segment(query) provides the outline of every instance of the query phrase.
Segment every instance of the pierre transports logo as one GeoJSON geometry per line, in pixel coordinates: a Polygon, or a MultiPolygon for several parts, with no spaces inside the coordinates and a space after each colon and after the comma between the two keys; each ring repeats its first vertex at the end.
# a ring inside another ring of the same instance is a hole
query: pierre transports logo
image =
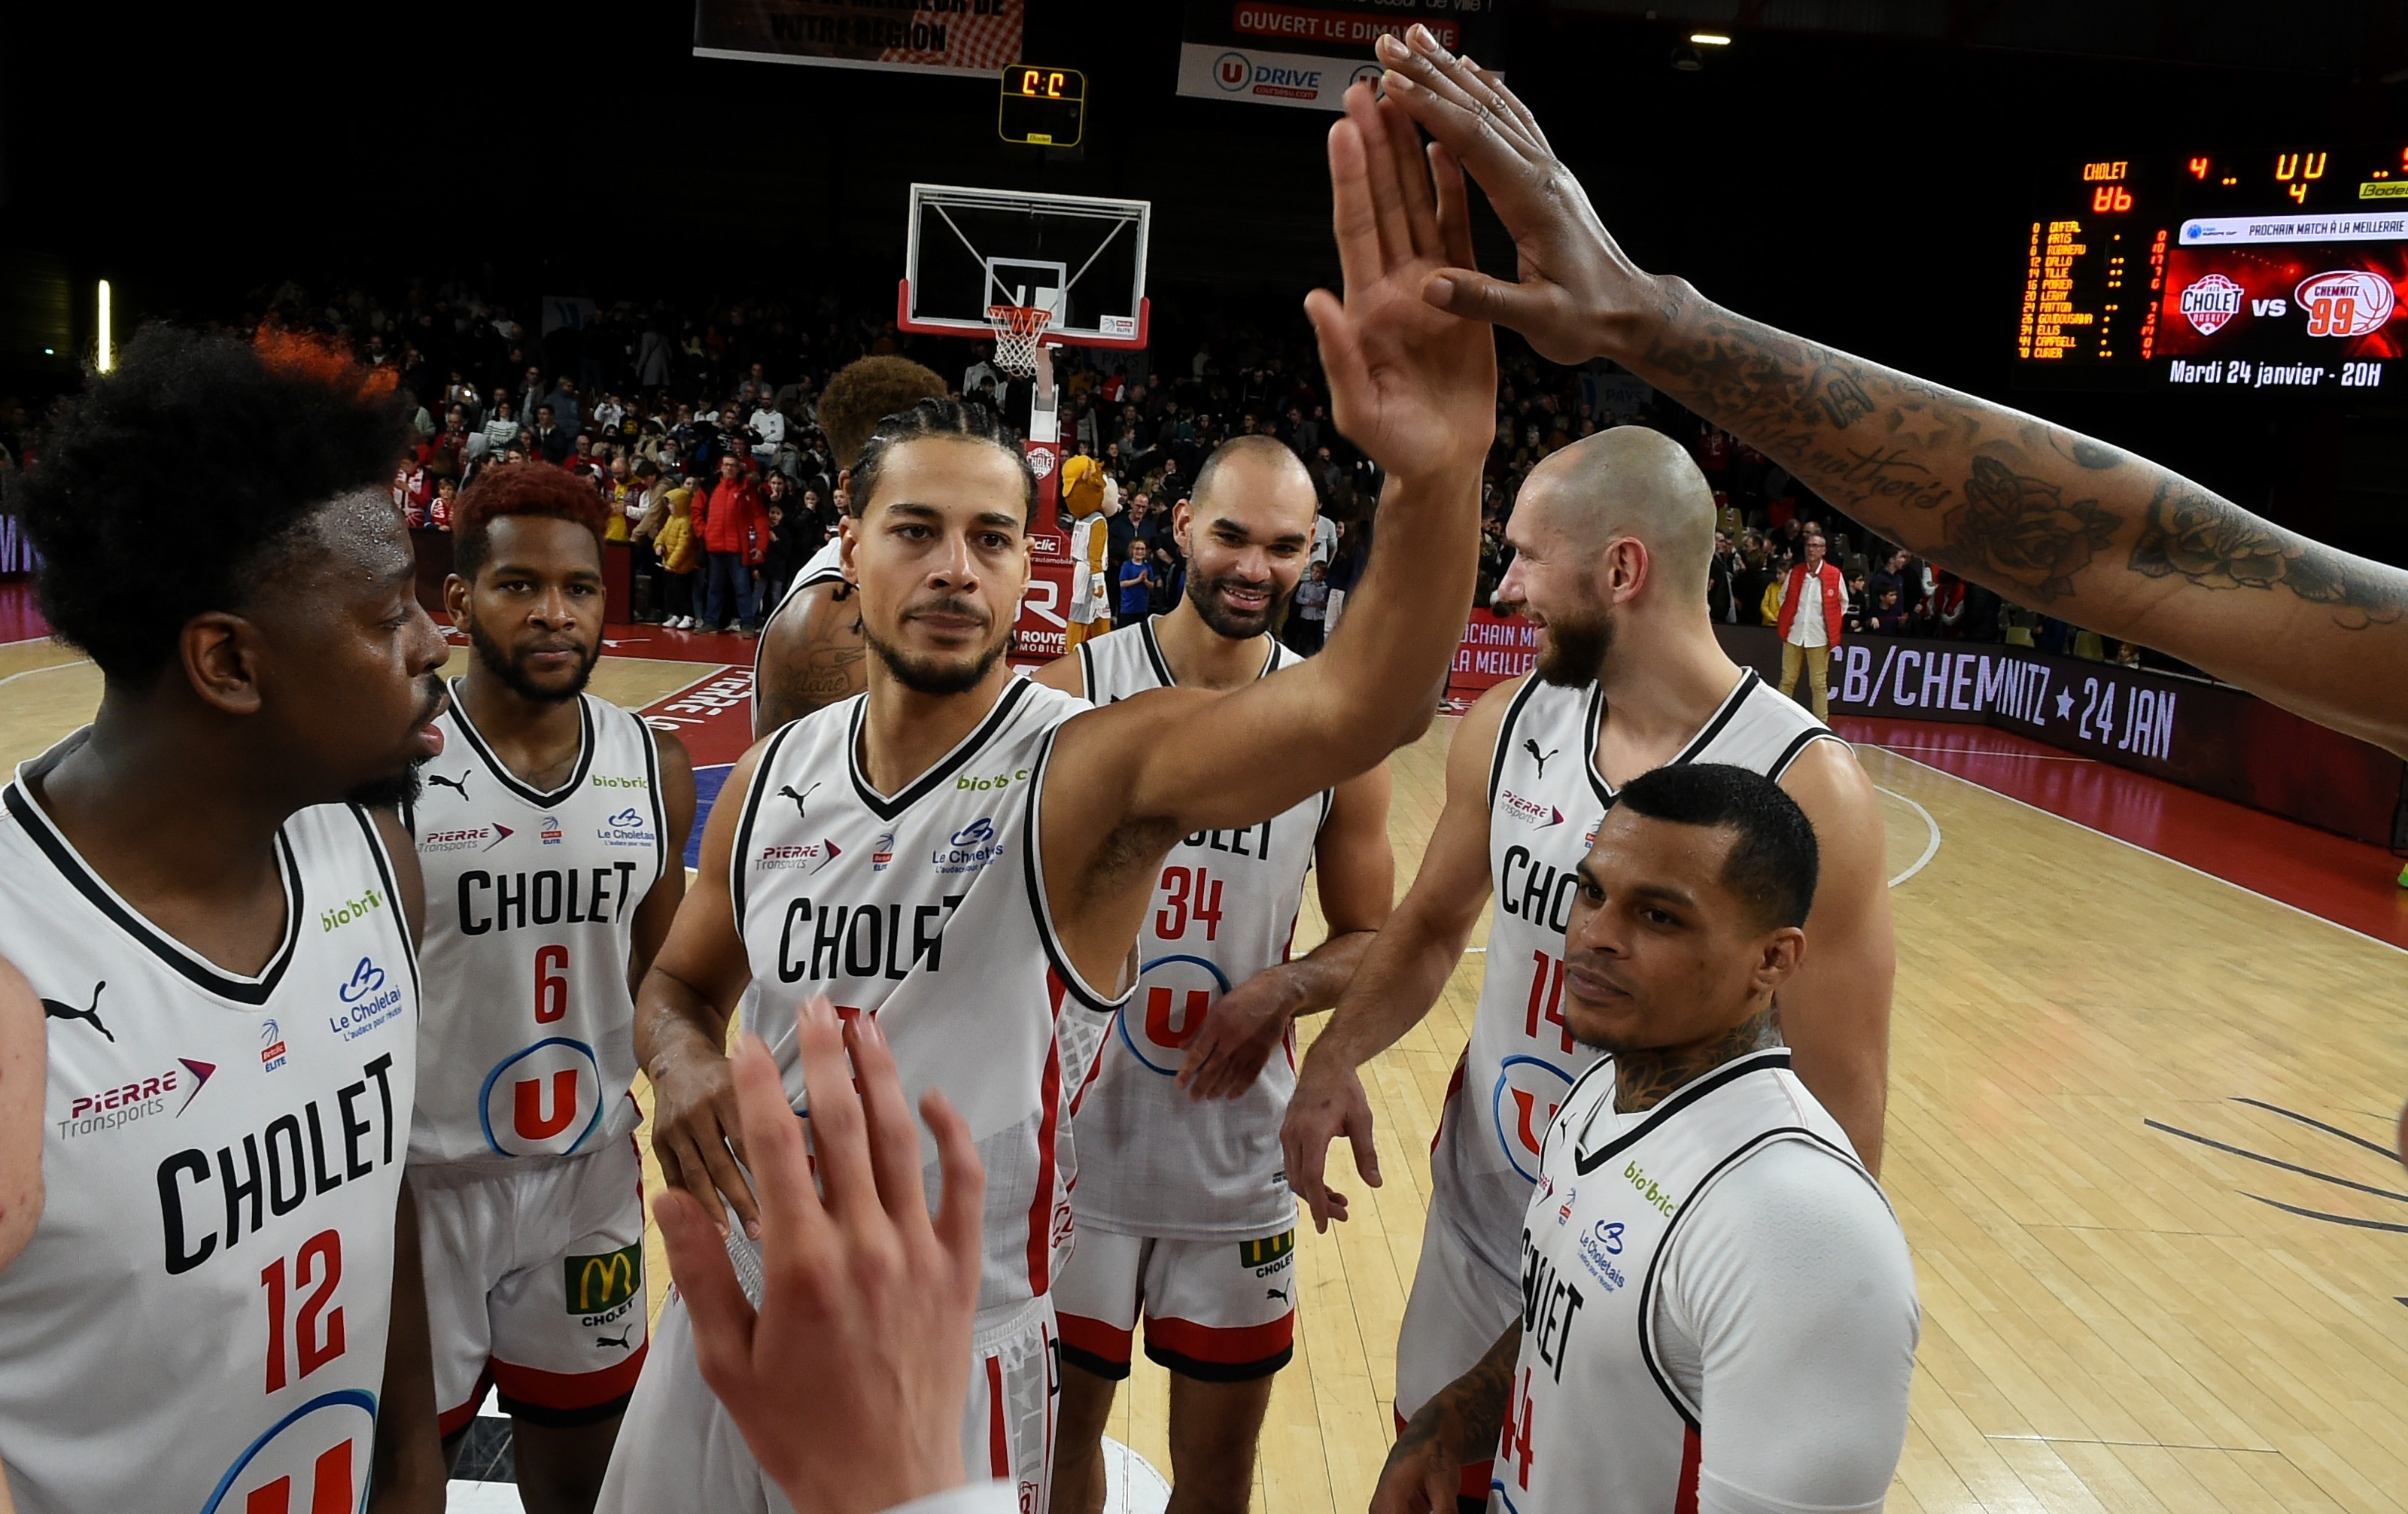
{"type": "Polygon", "coordinates": [[[1518,821],[1535,828],[1546,828],[1563,822],[1565,818],[1559,808],[1529,800],[1506,790],[1499,790],[1500,803],[1506,813],[1518,821]]]}
{"type": "Polygon", "coordinates": [[[182,1093],[172,1113],[179,1118],[215,1070],[215,1064],[179,1058],[176,1066],[117,1087],[77,1095],[72,1101],[67,1118],[55,1121],[62,1141],[115,1131],[132,1123],[168,1113],[170,1100],[182,1093]]]}
{"type": "Polygon", "coordinates": [[[429,831],[420,840],[418,850],[423,853],[473,850],[489,850],[514,834],[511,828],[494,823],[471,827],[429,831]]]}

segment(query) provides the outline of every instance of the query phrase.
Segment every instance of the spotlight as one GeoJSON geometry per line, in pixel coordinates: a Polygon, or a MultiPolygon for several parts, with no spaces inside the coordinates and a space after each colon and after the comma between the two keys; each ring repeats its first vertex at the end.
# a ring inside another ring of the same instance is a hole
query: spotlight
{"type": "Polygon", "coordinates": [[[95,368],[102,373],[111,372],[114,364],[112,292],[109,280],[102,279],[97,282],[96,295],[97,336],[95,368]]]}
{"type": "Polygon", "coordinates": [[[1690,43],[1698,46],[1722,47],[1729,46],[1733,39],[1728,35],[1708,32],[1692,33],[1688,39],[1690,43]]]}

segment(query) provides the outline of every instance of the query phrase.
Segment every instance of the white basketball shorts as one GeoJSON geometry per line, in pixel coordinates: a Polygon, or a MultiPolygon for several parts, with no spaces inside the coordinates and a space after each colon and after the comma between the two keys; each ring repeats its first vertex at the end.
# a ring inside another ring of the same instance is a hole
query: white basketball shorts
{"type": "Polygon", "coordinates": [[[1125,1235],[1082,1222],[1077,1229],[1075,1251],[1061,1270],[1054,1288],[1066,1362],[1099,1377],[1120,1381],[1129,1375],[1136,1322],[1142,1312],[1148,1358],[1180,1374],[1202,1381],[1245,1381],[1270,1376],[1288,1364],[1293,1355],[1295,1228],[1254,1239],[1195,1240],[1125,1235]]]}

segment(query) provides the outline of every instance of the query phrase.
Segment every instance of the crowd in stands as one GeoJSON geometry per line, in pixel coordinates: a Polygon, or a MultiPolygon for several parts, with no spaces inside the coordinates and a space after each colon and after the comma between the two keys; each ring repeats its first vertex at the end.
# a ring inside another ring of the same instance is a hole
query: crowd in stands
{"type": "MultiPolygon", "coordinates": [[[[832,372],[865,353],[899,352],[925,363],[1025,429],[1030,382],[997,369],[982,346],[900,334],[876,303],[833,295],[726,302],[689,313],[664,304],[547,301],[541,318],[454,286],[415,282],[400,296],[307,289],[288,280],[222,324],[307,330],[349,342],[369,364],[391,367],[417,405],[418,445],[393,484],[414,526],[443,531],[458,491],[482,467],[515,458],[539,459],[586,475],[612,505],[610,535],[635,552],[635,616],[673,628],[755,631],[796,572],[837,529],[843,477],[815,422],[814,398],[832,372]]],[[[1230,436],[1269,433],[1290,445],[1313,477],[1324,509],[1309,579],[1287,621],[1290,644],[1312,650],[1367,559],[1379,473],[1332,426],[1310,328],[1281,301],[1194,307],[1157,327],[1151,352],[1056,350],[1061,449],[1096,459],[1125,508],[1111,521],[1111,609],[1122,619],[1168,608],[1183,590],[1183,564],[1169,520],[1207,454],[1230,436]]],[[[2138,653],[2016,606],[1868,535],[1761,455],[1609,363],[1554,366],[1500,332],[1504,349],[1495,441],[1486,463],[1478,604],[1489,606],[1512,557],[1504,530],[1525,478],[1548,454],[1608,425],[1640,422],[1666,432],[1691,449],[1715,494],[1721,525],[1707,593],[1713,619],[1728,625],[1775,624],[1807,532],[1820,531],[1845,586],[1843,635],[1900,635],[2008,643],[2127,662],[2138,653]]]]}

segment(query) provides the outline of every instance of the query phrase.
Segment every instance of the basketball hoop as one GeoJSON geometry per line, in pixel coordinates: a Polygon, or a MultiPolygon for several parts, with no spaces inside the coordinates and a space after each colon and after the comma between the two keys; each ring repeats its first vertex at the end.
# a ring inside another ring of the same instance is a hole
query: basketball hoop
{"type": "Polygon", "coordinates": [[[989,305],[985,311],[995,337],[994,364],[1005,373],[1024,378],[1035,376],[1037,352],[1046,328],[1053,320],[1053,311],[1042,307],[1009,305],[989,305]]]}

